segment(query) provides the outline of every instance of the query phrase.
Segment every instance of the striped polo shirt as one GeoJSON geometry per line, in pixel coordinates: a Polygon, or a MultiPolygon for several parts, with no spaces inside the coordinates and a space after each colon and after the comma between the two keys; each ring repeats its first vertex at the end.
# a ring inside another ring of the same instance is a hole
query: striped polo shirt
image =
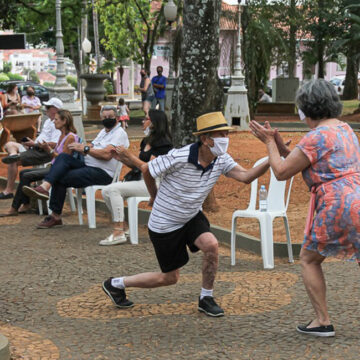
{"type": "Polygon", "coordinates": [[[159,233],[165,233],[173,231],[180,228],[194,217],[202,208],[202,204],[213,187],[221,174],[226,174],[237,165],[237,164],[228,153],[215,158],[205,169],[198,163],[198,153],[201,143],[195,143],[181,148],[171,150],[168,154],[160,156],[148,163],[150,173],[153,178],[162,177],[161,183],[157,193],[149,221],[148,226],[150,230],[159,233]]]}

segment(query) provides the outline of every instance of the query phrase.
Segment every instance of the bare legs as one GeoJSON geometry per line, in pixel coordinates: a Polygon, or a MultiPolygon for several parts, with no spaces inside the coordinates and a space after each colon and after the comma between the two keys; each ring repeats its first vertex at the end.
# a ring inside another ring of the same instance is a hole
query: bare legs
{"type": "MultiPolygon", "coordinates": [[[[15,189],[15,184],[16,178],[18,171],[18,164],[15,162],[8,165],[7,184],[3,194],[6,194],[13,193],[15,189]]],[[[20,144],[11,141],[6,144],[5,145],[5,149],[8,153],[10,155],[15,155],[19,153],[20,148],[20,144]]]]}
{"type": "Polygon", "coordinates": [[[316,314],[316,319],[311,322],[308,328],[314,327],[330,325],[330,320],[327,308],[326,299],[326,285],[324,276],[321,265],[325,257],[314,251],[310,251],[302,248],[300,255],[303,279],[306,290],[316,314]]]}
{"type": "MultiPolygon", "coordinates": [[[[208,232],[202,234],[196,239],[195,244],[204,254],[202,270],[203,277],[202,284],[204,289],[213,289],[214,282],[217,270],[218,260],[218,244],[215,237],[212,233],[208,232]]],[[[126,287],[153,288],[176,284],[180,275],[179,269],[167,273],[155,272],[144,273],[126,277],[124,279],[124,283],[126,287]]]]}

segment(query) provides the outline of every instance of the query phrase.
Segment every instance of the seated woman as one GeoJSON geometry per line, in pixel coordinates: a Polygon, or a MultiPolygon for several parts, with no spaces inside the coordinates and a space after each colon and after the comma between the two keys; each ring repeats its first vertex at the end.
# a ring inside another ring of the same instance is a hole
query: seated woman
{"type": "MultiPolygon", "coordinates": [[[[24,113],[29,113],[37,111],[39,111],[41,107],[41,103],[40,99],[36,96],[35,95],[35,90],[32,86],[28,86],[26,89],[26,94],[28,95],[24,95],[21,99],[21,105],[24,110],[24,113]]],[[[40,132],[41,124],[41,114],[38,119],[37,126],[37,130],[38,134],[40,132]]]]}
{"type": "MultiPolygon", "coordinates": [[[[107,186],[101,191],[106,204],[112,214],[113,223],[113,233],[105,239],[100,241],[99,245],[114,245],[126,242],[126,237],[124,231],[124,198],[135,196],[143,197],[149,195],[147,188],[141,174],[140,170],[134,168],[131,173],[134,177],[138,174],[139,179],[137,180],[113,183],[107,186]]],[[[156,110],[150,110],[149,115],[143,121],[143,129],[146,137],[142,141],[140,145],[140,152],[139,156],[140,160],[147,162],[159,155],[167,154],[172,147],[171,137],[169,130],[167,118],[164,112],[156,110]]],[[[135,156],[122,146],[116,148],[116,153],[115,157],[129,167],[134,167],[134,160],[135,156]]],[[[132,176],[128,174],[128,177],[132,176]]]]}
{"type": "MultiPolygon", "coordinates": [[[[62,152],[72,154],[72,150],[68,150],[68,145],[78,140],[71,113],[66,110],[61,110],[55,115],[54,126],[62,132],[56,146],[53,150],[48,143],[44,142],[38,144],[44,151],[52,155],[53,158],[52,163],[55,161],[57,156],[62,152]]],[[[35,181],[41,180],[50,172],[50,167],[45,168],[35,168],[23,170],[20,173],[20,181],[10,209],[4,213],[0,214],[0,217],[11,216],[15,216],[19,213],[24,213],[30,209],[30,204],[29,197],[23,193],[23,186],[28,186],[35,181]]]]}
{"type": "Polygon", "coordinates": [[[18,92],[18,86],[14,83],[10,83],[7,90],[5,95],[4,110],[5,111],[7,115],[13,115],[18,113],[18,112],[21,108],[20,102],[21,102],[20,96],[18,92]]]}

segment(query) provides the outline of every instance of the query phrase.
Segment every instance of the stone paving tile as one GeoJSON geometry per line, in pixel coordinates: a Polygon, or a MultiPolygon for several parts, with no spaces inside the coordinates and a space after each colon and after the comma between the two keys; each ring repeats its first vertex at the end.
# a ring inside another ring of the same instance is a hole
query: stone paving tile
{"type": "MultiPolygon", "coordinates": [[[[78,225],[76,216],[66,211],[64,218],[65,226],[60,229],[36,230],[34,225],[41,220],[37,215],[25,215],[14,218],[0,219],[0,332],[9,338],[13,359],[237,359],[241,360],[286,359],[358,359],[360,347],[359,318],[359,269],[355,264],[336,261],[327,262],[324,266],[328,284],[329,308],[337,333],[336,339],[309,338],[295,332],[296,323],[310,321],[313,315],[302,284],[299,263],[288,264],[285,259],[275,259],[276,268],[271,271],[263,271],[261,257],[242,251],[237,254],[238,261],[235,267],[230,266],[229,249],[221,246],[219,272],[214,295],[225,308],[226,317],[214,319],[196,311],[196,303],[200,288],[201,255],[192,255],[189,263],[182,271],[181,281],[176,286],[149,290],[130,289],[129,294],[136,305],[132,310],[115,309],[100,288],[101,281],[110,276],[157,270],[157,263],[144,226],[140,231],[140,243],[137,247],[128,243],[114,247],[98,247],[97,242],[109,234],[108,219],[100,213],[97,217],[98,229],[90,229],[78,225]]],[[[10,205],[9,201],[0,201],[0,209],[10,205]]]]}

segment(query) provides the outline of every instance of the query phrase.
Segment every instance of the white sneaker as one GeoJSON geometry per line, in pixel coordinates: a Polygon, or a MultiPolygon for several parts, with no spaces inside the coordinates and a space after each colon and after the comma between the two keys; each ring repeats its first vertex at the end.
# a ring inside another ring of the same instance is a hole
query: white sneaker
{"type": "Polygon", "coordinates": [[[115,245],[123,243],[125,243],[127,240],[125,235],[113,236],[115,235],[111,234],[105,239],[100,241],[99,244],[99,245],[108,246],[115,245]]]}

